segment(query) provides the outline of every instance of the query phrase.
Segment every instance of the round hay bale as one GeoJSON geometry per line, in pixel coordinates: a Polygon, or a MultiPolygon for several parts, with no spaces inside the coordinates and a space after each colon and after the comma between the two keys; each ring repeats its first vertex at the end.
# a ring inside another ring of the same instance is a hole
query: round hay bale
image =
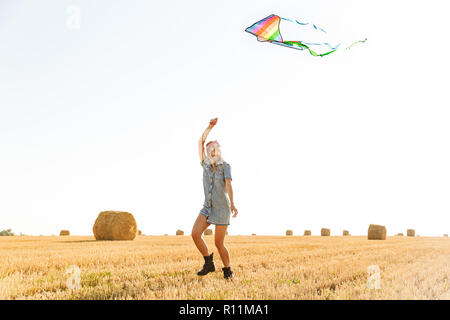
{"type": "Polygon", "coordinates": [[[207,229],[204,231],[204,235],[213,235],[213,233],[212,229],[207,229]]]}
{"type": "Polygon", "coordinates": [[[70,236],[70,231],[68,230],[61,230],[59,235],[62,236],[70,236]]]}
{"type": "Polygon", "coordinates": [[[292,236],[293,235],[293,231],[291,230],[286,230],[286,236],[292,236]]]}
{"type": "Polygon", "coordinates": [[[142,231],[140,230],[138,230],[137,233],[137,235],[142,235],[142,231]]]}
{"type": "Polygon", "coordinates": [[[252,233],[252,236],[256,236],[256,234],[254,233],[252,233]]]}
{"type": "Polygon", "coordinates": [[[330,229],[324,228],[322,228],[321,231],[321,236],[330,236],[331,232],[330,233],[330,229]]]}
{"type": "Polygon", "coordinates": [[[177,230],[176,233],[177,237],[179,235],[184,235],[184,231],[180,230],[177,230]]]}
{"type": "Polygon", "coordinates": [[[164,236],[168,236],[168,234],[164,234],[164,236]]]}
{"type": "Polygon", "coordinates": [[[350,234],[348,230],[343,230],[343,236],[350,236],[350,234]]]}
{"type": "Polygon", "coordinates": [[[386,238],[386,228],[385,226],[370,224],[368,231],[368,240],[385,240],[386,238]]]}
{"type": "Polygon", "coordinates": [[[93,227],[93,232],[96,240],[132,240],[136,237],[137,231],[137,225],[135,220],[132,214],[127,212],[117,211],[104,211],[99,214],[96,220],[93,227]]]}
{"type": "Polygon", "coordinates": [[[444,234],[443,237],[448,237],[448,234],[444,234]]]}
{"type": "Polygon", "coordinates": [[[403,233],[398,233],[397,236],[403,236],[403,233]]]}
{"type": "Polygon", "coordinates": [[[414,237],[415,235],[415,230],[413,229],[407,229],[407,236],[410,237],[414,237]]]}
{"type": "Polygon", "coordinates": [[[304,236],[311,236],[312,235],[311,230],[305,230],[304,232],[304,236]]]}

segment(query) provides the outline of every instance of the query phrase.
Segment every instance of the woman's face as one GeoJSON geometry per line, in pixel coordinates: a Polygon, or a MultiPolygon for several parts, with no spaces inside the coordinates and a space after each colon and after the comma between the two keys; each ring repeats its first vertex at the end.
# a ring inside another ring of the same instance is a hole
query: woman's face
{"type": "Polygon", "coordinates": [[[220,147],[219,143],[215,141],[216,142],[211,143],[210,147],[209,145],[210,153],[210,157],[214,159],[220,157],[221,154],[220,147]]]}

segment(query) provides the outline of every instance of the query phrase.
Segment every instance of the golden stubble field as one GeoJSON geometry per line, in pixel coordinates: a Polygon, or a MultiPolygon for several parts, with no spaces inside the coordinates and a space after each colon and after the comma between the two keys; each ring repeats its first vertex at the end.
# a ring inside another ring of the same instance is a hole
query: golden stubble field
{"type": "Polygon", "coordinates": [[[450,238],[425,237],[389,237],[384,241],[368,241],[366,237],[270,236],[228,236],[226,242],[232,261],[235,278],[230,281],[224,280],[221,269],[222,264],[214,245],[213,236],[205,236],[209,248],[214,250],[216,272],[200,278],[196,274],[204,262],[189,236],[139,236],[133,241],[95,241],[93,237],[76,236],[64,237],[21,237],[0,237],[0,299],[450,299],[450,238]],[[65,273],[71,264],[80,268],[79,288],[68,289],[67,280],[75,275],[65,273]],[[375,279],[367,271],[372,264],[379,267],[379,289],[368,287],[367,282],[375,279]]]}

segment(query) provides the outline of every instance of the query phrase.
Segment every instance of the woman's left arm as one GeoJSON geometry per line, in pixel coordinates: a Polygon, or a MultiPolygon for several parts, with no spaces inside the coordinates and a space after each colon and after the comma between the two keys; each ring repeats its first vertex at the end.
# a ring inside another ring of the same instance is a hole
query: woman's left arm
{"type": "Polygon", "coordinates": [[[233,192],[231,181],[231,179],[227,178],[226,177],[225,181],[227,193],[229,197],[230,203],[230,209],[233,214],[233,218],[234,216],[235,218],[238,213],[238,211],[234,205],[233,192]]]}

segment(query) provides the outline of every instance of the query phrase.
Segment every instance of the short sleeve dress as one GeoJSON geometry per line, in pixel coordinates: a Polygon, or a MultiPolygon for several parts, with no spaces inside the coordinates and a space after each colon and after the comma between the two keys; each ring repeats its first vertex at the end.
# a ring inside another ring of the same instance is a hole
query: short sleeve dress
{"type": "Polygon", "coordinates": [[[230,204],[225,185],[225,179],[227,178],[232,179],[231,172],[231,167],[226,161],[218,161],[216,167],[216,172],[213,172],[211,165],[207,159],[201,160],[201,165],[203,168],[203,184],[205,200],[202,209],[200,210],[200,214],[205,215],[208,223],[216,225],[229,225],[230,217],[230,204]]]}

